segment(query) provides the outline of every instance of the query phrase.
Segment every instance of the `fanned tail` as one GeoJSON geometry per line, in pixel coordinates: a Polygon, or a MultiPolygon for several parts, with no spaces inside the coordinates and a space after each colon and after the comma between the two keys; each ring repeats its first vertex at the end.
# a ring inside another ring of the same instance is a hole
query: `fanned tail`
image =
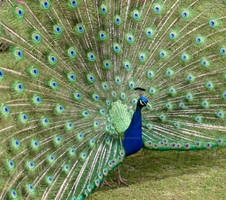
{"type": "Polygon", "coordinates": [[[0,198],[44,199],[48,198],[55,199],[85,199],[94,189],[99,187],[105,176],[113,169],[123,161],[125,155],[121,139],[110,134],[105,119],[106,94],[99,83],[107,80],[107,76],[94,61],[99,59],[101,53],[97,45],[98,41],[92,37],[96,34],[99,21],[95,23],[96,5],[87,2],[70,1],[61,3],[60,1],[38,1],[30,3],[25,1],[23,6],[9,0],[3,6],[5,13],[1,14],[0,27],[0,38],[2,42],[10,47],[10,55],[5,48],[4,54],[6,62],[0,66],[1,95],[0,99],[1,129],[1,159],[3,168],[1,174],[0,198]],[[94,33],[91,38],[88,33],[94,33]],[[87,14],[88,20],[83,14],[87,14]],[[74,2],[79,4],[75,6],[74,2]]]}
{"type": "Polygon", "coordinates": [[[226,146],[225,96],[226,77],[225,58],[225,30],[226,18],[224,11],[226,7],[222,2],[206,2],[199,6],[200,1],[191,1],[185,7],[184,2],[173,1],[170,6],[163,4],[159,7],[166,9],[156,24],[157,18],[153,21],[154,25],[153,32],[155,32],[153,43],[149,46],[151,53],[149,71],[145,74],[141,74],[148,78],[140,80],[144,83],[149,77],[150,81],[149,95],[152,106],[152,110],[144,112],[143,137],[144,143],[146,148],[154,150],[192,150],[205,149],[218,146],[226,146]],[[163,59],[156,59],[160,56],[163,59]]]}

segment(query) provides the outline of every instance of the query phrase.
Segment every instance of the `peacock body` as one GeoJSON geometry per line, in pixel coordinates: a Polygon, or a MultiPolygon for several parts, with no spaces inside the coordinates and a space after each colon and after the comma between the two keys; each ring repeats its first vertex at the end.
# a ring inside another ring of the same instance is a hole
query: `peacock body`
{"type": "Polygon", "coordinates": [[[226,5],[224,0],[111,0],[107,1],[91,0],[46,0],[24,1],[5,0],[0,8],[0,158],[1,162],[0,175],[0,199],[66,199],[81,200],[89,196],[102,182],[109,172],[121,164],[126,157],[144,148],[152,150],[199,150],[219,146],[226,146],[226,123],[225,119],[226,95],[226,5]],[[147,90],[141,94],[136,90],[137,86],[147,90]],[[148,100],[151,106],[146,106],[148,100]]]}

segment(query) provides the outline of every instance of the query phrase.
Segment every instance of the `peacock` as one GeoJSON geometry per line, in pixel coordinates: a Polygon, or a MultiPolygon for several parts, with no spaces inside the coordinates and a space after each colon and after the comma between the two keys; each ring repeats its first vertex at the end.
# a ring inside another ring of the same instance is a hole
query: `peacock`
{"type": "Polygon", "coordinates": [[[205,150],[210,148],[226,146],[226,123],[225,119],[226,93],[226,0],[220,0],[31,0],[3,0],[0,7],[0,199],[45,199],[82,200],[86,198],[103,183],[106,176],[121,165],[126,158],[144,148],[148,150],[169,151],[205,150]]]}

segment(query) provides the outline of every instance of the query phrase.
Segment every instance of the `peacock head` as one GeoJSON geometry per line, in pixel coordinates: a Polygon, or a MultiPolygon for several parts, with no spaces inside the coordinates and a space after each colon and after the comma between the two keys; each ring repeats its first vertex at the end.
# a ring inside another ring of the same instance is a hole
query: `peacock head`
{"type": "Polygon", "coordinates": [[[137,106],[138,107],[142,109],[142,108],[148,106],[146,107],[151,107],[151,106],[148,102],[148,98],[144,96],[143,95],[144,91],[146,91],[146,89],[140,87],[136,87],[135,89],[136,91],[140,91],[140,98],[138,99],[137,106]]]}
{"type": "Polygon", "coordinates": [[[139,98],[137,104],[138,107],[142,108],[147,106],[150,107],[150,103],[149,105],[148,100],[145,96],[143,96],[139,98]]]}

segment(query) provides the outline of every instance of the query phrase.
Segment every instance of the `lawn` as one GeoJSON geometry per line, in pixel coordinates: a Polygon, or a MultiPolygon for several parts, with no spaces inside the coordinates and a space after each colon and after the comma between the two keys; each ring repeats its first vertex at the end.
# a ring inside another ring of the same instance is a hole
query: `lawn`
{"type": "MultiPolygon", "coordinates": [[[[144,150],[137,154],[128,158],[121,166],[121,173],[128,181],[129,186],[117,186],[116,181],[112,182],[113,188],[111,188],[104,186],[95,192],[90,196],[89,200],[159,200],[203,200],[226,200],[226,149],[215,148],[215,149],[203,151],[196,151],[178,152],[174,151],[168,152],[157,152],[144,150]]],[[[107,179],[110,182],[117,177],[117,173],[115,172],[107,179]]]]}

